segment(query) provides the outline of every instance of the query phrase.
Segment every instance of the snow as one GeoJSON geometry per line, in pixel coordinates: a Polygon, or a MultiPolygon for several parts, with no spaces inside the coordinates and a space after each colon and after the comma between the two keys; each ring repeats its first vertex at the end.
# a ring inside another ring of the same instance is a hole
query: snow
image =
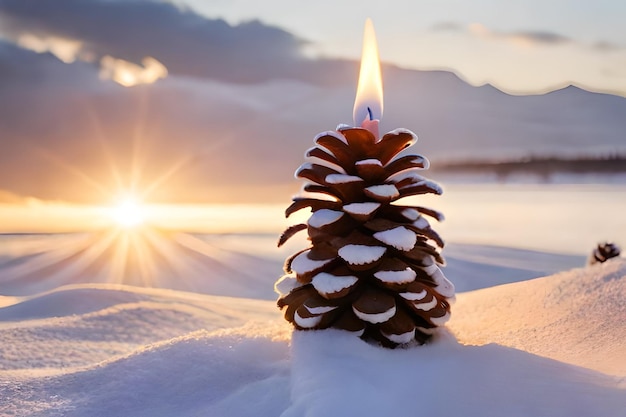
{"type": "Polygon", "coordinates": [[[623,390],[618,388],[611,379],[585,370],[498,345],[472,346],[461,345],[445,332],[437,335],[435,342],[417,348],[385,350],[363,343],[351,335],[335,330],[314,332],[298,332],[292,336],[292,372],[291,405],[280,417],[319,416],[413,416],[517,417],[540,416],[545,417],[620,416],[626,403],[623,390]]]}
{"type": "Polygon", "coordinates": [[[418,136],[413,132],[412,131],[405,128],[397,128],[387,133],[393,135],[407,134],[411,136],[411,139],[410,146],[414,145],[417,141],[418,140],[418,136]]]}
{"type": "Polygon", "coordinates": [[[415,301],[417,301],[423,299],[427,294],[427,290],[423,290],[418,293],[408,292],[399,293],[401,294],[399,295],[408,300],[415,301]]]}
{"type": "Polygon", "coordinates": [[[292,274],[288,274],[280,278],[274,285],[274,289],[277,294],[281,296],[288,294],[292,290],[302,285],[297,281],[296,276],[292,274]]]}
{"type": "Polygon", "coordinates": [[[372,237],[395,248],[404,251],[410,251],[415,245],[417,240],[416,233],[402,226],[375,233],[372,237]]]}
{"type": "Polygon", "coordinates": [[[386,337],[393,342],[400,344],[406,344],[412,341],[415,335],[415,329],[412,331],[397,335],[398,334],[389,334],[382,332],[385,337],[386,337]]]}
{"type": "Polygon", "coordinates": [[[414,226],[420,229],[425,229],[429,227],[430,227],[430,225],[428,221],[425,217],[420,215],[420,216],[417,217],[413,223],[413,227],[414,226]]]}
{"type": "Polygon", "coordinates": [[[356,162],[355,164],[356,166],[365,165],[372,165],[381,166],[382,168],[382,163],[377,159],[367,159],[365,160],[361,160],[356,162]]]}
{"type": "Polygon", "coordinates": [[[343,206],[343,210],[349,214],[364,215],[368,215],[372,213],[380,207],[380,203],[372,202],[364,202],[360,203],[354,203],[348,204],[343,206]]]}
{"type": "Polygon", "coordinates": [[[293,259],[291,266],[292,270],[299,274],[304,274],[313,271],[322,267],[332,261],[334,259],[312,260],[307,256],[309,252],[307,251],[300,254],[293,259]]]}
{"type": "Polygon", "coordinates": [[[374,276],[380,280],[387,283],[406,283],[411,282],[415,279],[416,275],[415,271],[410,268],[405,268],[407,269],[396,271],[378,271],[374,273],[374,276]]]}
{"type": "Polygon", "coordinates": [[[296,324],[303,328],[312,328],[318,325],[320,322],[322,318],[321,316],[314,316],[306,318],[301,317],[298,312],[297,310],[294,314],[294,320],[296,324]]]}
{"type": "Polygon", "coordinates": [[[455,292],[454,284],[447,279],[441,270],[436,264],[421,268],[424,270],[431,276],[435,282],[437,291],[445,297],[449,298],[454,296],[455,292]]]}
{"type": "Polygon", "coordinates": [[[367,322],[375,324],[380,323],[386,322],[396,314],[396,305],[387,310],[383,312],[379,313],[366,313],[359,310],[353,306],[352,308],[354,313],[361,319],[367,322]]]}
{"type": "Polygon", "coordinates": [[[363,179],[357,176],[342,174],[330,174],[326,176],[325,181],[330,184],[342,184],[354,182],[358,182],[363,181],[363,179]]]}
{"type": "MultiPolygon", "coordinates": [[[[212,416],[246,417],[259,416],[301,417],[306,416],[416,416],[427,415],[478,417],[622,417],[626,404],[626,325],[624,303],[626,296],[626,262],[623,258],[521,282],[506,283],[505,279],[516,279],[522,265],[531,265],[536,271],[547,270],[550,258],[560,266],[575,261],[584,264],[584,255],[573,259],[505,248],[453,246],[453,258],[458,261],[455,283],[483,274],[495,275],[480,283],[489,287],[458,294],[450,320],[427,345],[388,350],[364,342],[351,333],[337,330],[293,331],[273,302],[262,293],[252,297],[232,297],[110,283],[62,284],[62,268],[53,270],[52,282],[61,284],[41,292],[31,292],[46,280],[44,272],[23,279],[21,292],[19,282],[7,281],[17,265],[30,272],[29,262],[41,262],[37,257],[13,258],[1,252],[0,279],[17,294],[3,298],[0,317],[0,415],[35,416],[101,417],[122,415],[163,417],[212,416]]],[[[220,269],[223,276],[211,276],[217,292],[222,286],[239,295],[252,281],[229,278],[242,258],[251,270],[271,256],[278,272],[282,255],[270,255],[265,248],[270,238],[247,239],[240,236],[220,236],[221,261],[232,267],[220,269]],[[253,258],[232,255],[234,250],[258,256],[253,258]]],[[[179,276],[159,283],[174,285],[179,276]]],[[[55,246],[73,237],[55,238],[55,246]]],[[[265,286],[276,280],[269,273],[265,286]]]]}
{"type": "Polygon", "coordinates": [[[395,185],[391,184],[385,184],[381,185],[378,185],[367,187],[366,186],[365,191],[372,195],[372,196],[381,198],[385,200],[391,199],[399,196],[399,192],[395,185]]]}
{"type": "Polygon", "coordinates": [[[314,212],[308,220],[308,224],[313,227],[318,228],[331,224],[339,220],[344,214],[344,212],[326,209],[321,209],[314,212]]]}
{"type": "Polygon", "coordinates": [[[477,344],[496,343],[565,362],[577,364],[611,375],[626,377],[626,301],[626,261],[622,258],[585,268],[580,268],[533,280],[492,287],[467,293],[457,294],[457,301],[452,310],[452,318],[449,325],[463,343],[477,344]]]}
{"type": "Polygon", "coordinates": [[[442,326],[447,323],[450,319],[450,313],[446,313],[444,316],[438,317],[431,317],[430,320],[432,323],[438,326],[442,326]]]}
{"type": "Polygon", "coordinates": [[[338,307],[332,306],[326,306],[310,307],[305,304],[305,308],[312,314],[317,315],[323,314],[336,309],[338,307]]]}
{"type": "Polygon", "coordinates": [[[305,170],[309,170],[313,168],[313,164],[310,162],[305,162],[296,170],[294,174],[294,178],[299,179],[301,178],[299,176],[301,172],[305,170]]]}
{"type": "Polygon", "coordinates": [[[358,278],[354,276],[337,276],[323,272],[314,276],[312,280],[312,284],[321,295],[326,295],[338,293],[343,290],[352,286],[358,281],[358,278]]]}
{"type": "MultiPolygon", "coordinates": [[[[341,134],[337,131],[326,131],[318,134],[314,137],[314,142],[317,142],[318,139],[324,136],[331,136],[338,139],[344,143],[347,144],[347,139],[341,134]]],[[[337,130],[343,130],[338,127],[337,130]]]]}
{"type": "Polygon", "coordinates": [[[426,184],[427,182],[432,185],[433,183],[415,172],[416,168],[408,169],[395,174],[388,178],[391,181],[395,183],[408,179],[412,180],[411,186],[426,184]]]}
{"type": "Polygon", "coordinates": [[[425,311],[429,311],[436,307],[439,301],[435,298],[431,298],[433,299],[428,302],[422,303],[413,303],[416,308],[425,311]]]}
{"type": "Polygon", "coordinates": [[[386,251],[386,247],[349,244],[351,245],[346,245],[339,249],[338,253],[340,257],[350,264],[353,265],[365,265],[376,261],[380,259],[386,251]]]}
{"type": "Polygon", "coordinates": [[[401,214],[408,219],[412,221],[416,220],[420,217],[420,213],[416,210],[411,208],[407,208],[403,210],[402,210],[401,214]]]}

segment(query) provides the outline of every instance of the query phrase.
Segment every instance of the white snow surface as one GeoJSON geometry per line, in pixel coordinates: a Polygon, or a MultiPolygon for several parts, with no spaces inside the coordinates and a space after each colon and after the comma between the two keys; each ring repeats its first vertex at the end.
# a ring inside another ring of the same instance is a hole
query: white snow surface
{"type": "Polygon", "coordinates": [[[416,277],[416,272],[409,267],[405,268],[407,269],[396,271],[387,271],[383,270],[375,272],[374,275],[375,277],[384,282],[391,283],[405,283],[412,282],[416,277]]]}
{"type": "Polygon", "coordinates": [[[330,184],[340,184],[363,181],[364,180],[360,177],[351,175],[343,174],[330,174],[325,177],[325,181],[330,184]]]}
{"type": "Polygon", "coordinates": [[[351,203],[343,206],[343,211],[353,214],[367,215],[373,212],[379,208],[382,204],[375,202],[362,202],[358,203],[351,203]]]}
{"type": "Polygon", "coordinates": [[[364,188],[373,194],[382,197],[387,198],[391,198],[395,197],[399,195],[398,189],[392,184],[384,184],[380,185],[376,185],[364,188]]]}
{"type": "Polygon", "coordinates": [[[382,168],[382,163],[377,159],[364,159],[366,160],[361,160],[356,162],[355,165],[359,166],[362,165],[372,165],[381,166],[382,168]]]}
{"type": "Polygon", "coordinates": [[[415,246],[417,239],[416,233],[402,226],[375,233],[372,237],[395,248],[404,251],[409,251],[415,246]]]}
{"type": "Polygon", "coordinates": [[[396,305],[387,310],[383,312],[379,313],[366,313],[359,310],[353,306],[352,308],[354,313],[358,317],[362,320],[367,322],[376,324],[385,322],[392,318],[396,313],[396,305]]]}
{"type": "Polygon", "coordinates": [[[402,215],[406,217],[408,219],[412,221],[414,221],[416,220],[420,217],[420,213],[416,210],[412,208],[407,208],[402,211],[402,215]]]}
{"type": "Polygon", "coordinates": [[[347,144],[347,139],[341,133],[337,132],[340,130],[343,130],[339,128],[343,125],[340,125],[337,127],[337,131],[328,131],[321,132],[314,137],[315,142],[320,138],[324,136],[332,136],[338,139],[344,143],[347,144]]]}
{"type": "Polygon", "coordinates": [[[323,295],[336,293],[346,288],[353,286],[358,280],[358,278],[354,276],[337,276],[324,272],[322,272],[315,275],[312,280],[312,284],[319,293],[323,295]]]}
{"type": "Polygon", "coordinates": [[[413,223],[414,226],[421,229],[425,229],[429,227],[430,227],[430,225],[428,221],[425,217],[420,215],[420,216],[417,217],[413,223]]]}
{"type": "MultiPolygon", "coordinates": [[[[546,277],[506,284],[494,276],[490,284],[504,284],[458,294],[452,309],[452,318],[428,345],[389,350],[365,343],[352,334],[336,330],[293,332],[272,300],[264,300],[265,293],[240,298],[108,283],[63,284],[61,268],[36,269],[41,276],[26,275],[19,292],[19,282],[3,281],[16,295],[0,297],[0,416],[42,416],[95,417],[122,416],[181,417],[192,416],[267,417],[369,416],[560,417],[622,417],[626,406],[626,259],[615,259],[596,266],[565,271],[546,277]],[[55,289],[24,295],[53,271],[51,282],[61,283],[55,289]]],[[[510,280],[516,277],[505,272],[534,258],[537,269],[547,260],[532,253],[490,249],[491,263],[479,271],[477,262],[460,264],[467,273],[497,273],[510,280]],[[499,269],[491,269],[500,255],[499,269]]],[[[240,294],[250,281],[229,279],[234,270],[223,268],[222,275],[201,276],[215,281],[215,291],[223,287],[240,294]]],[[[17,263],[2,259],[0,279],[5,277],[34,258],[17,263]]],[[[254,270],[254,262],[261,262],[264,247],[247,241],[259,258],[246,258],[246,266],[254,270]]],[[[234,247],[238,238],[223,237],[223,248],[234,247]]],[[[233,265],[245,258],[232,257],[233,265]]],[[[477,260],[482,249],[471,255],[477,260]]]]}
{"type": "Polygon", "coordinates": [[[376,246],[370,246],[364,245],[350,244],[344,246],[338,250],[338,253],[341,258],[352,265],[363,265],[371,263],[381,258],[386,251],[386,247],[376,246]]]}
{"type": "Polygon", "coordinates": [[[298,282],[296,276],[292,274],[288,274],[281,277],[274,285],[274,290],[279,296],[285,295],[292,291],[292,290],[301,286],[302,284],[298,282]]]}
{"type": "Polygon", "coordinates": [[[297,311],[294,314],[294,319],[295,323],[305,329],[312,328],[318,325],[322,318],[321,316],[314,316],[306,318],[301,317],[297,311]]]}
{"type": "Polygon", "coordinates": [[[344,212],[327,209],[320,209],[313,213],[309,219],[308,224],[313,227],[318,228],[331,224],[339,220],[344,214],[344,212]]]}
{"type": "Polygon", "coordinates": [[[449,298],[454,296],[455,292],[454,284],[447,279],[444,274],[441,270],[437,265],[430,265],[432,266],[421,268],[428,272],[435,282],[437,291],[445,297],[449,298]]]}
{"type": "Polygon", "coordinates": [[[331,261],[333,259],[313,260],[307,256],[310,251],[305,251],[294,258],[291,265],[293,271],[300,274],[304,274],[315,270],[322,267],[331,261]]]}

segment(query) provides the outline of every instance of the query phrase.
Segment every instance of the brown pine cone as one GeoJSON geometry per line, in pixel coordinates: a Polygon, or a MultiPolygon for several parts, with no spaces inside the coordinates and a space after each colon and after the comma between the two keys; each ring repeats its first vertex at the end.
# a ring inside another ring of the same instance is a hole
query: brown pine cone
{"type": "Polygon", "coordinates": [[[420,155],[396,156],[416,141],[416,136],[408,130],[400,129],[387,133],[378,141],[367,129],[348,128],[338,131],[324,132],[316,137],[316,145],[305,155],[317,161],[304,163],[296,173],[297,177],[310,181],[303,189],[312,196],[297,197],[286,211],[287,216],[303,208],[310,208],[313,212],[307,223],[290,227],[281,236],[279,246],[300,230],[307,229],[311,247],[297,253],[285,261],[285,275],[275,285],[279,295],[278,306],[285,309],[285,318],[300,330],[332,327],[354,332],[364,338],[378,340],[383,346],[392,347],[413,341],[426,342],[435,327],[445,324],[450,314],[450,301],[454,296],[454,287],[445,277],[439,267],[445,263],[438,250],[445,244],[422,215],[442,220],[441,213],[426,208],[391,204],[400,198],[428,193],[441,194],[442,190],[437,184],[418,175],[416,170],[427,169],[428,161],[420,155]]]}
{"type": "Polygon", "coordinates": [[[602,243],[599,243],[593,251],[588,259],[588,264],[593,265],[599,263],[603,263],[612,258],[620,256],[620,250],[619,246],[614,243],[610,242],[606,242],[602,243]]]}

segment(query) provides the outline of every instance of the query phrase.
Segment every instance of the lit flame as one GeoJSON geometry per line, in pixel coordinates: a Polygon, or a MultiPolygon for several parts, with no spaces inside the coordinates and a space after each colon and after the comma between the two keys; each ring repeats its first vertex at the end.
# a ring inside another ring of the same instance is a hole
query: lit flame
{"type": "Polygon", "coordinates": [[[383,93],[380,63],[378,49],[374,27],[372,21],[368,18],[365,24],[360,72],[356,96],[353,113],[354,125],[361,126],[364,121],[371,120],[381,120],[383,111],[383,93]]]}

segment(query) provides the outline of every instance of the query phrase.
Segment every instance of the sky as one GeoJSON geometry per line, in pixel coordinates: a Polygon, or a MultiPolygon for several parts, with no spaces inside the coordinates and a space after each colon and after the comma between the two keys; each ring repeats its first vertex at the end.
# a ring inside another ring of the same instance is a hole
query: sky
{"type": "Polygon", "coordinates": [[[308,43],[307,48],[310,55],[359,58],[359,34],[366,17],[372,17],[377,30],[381,59],[409,68],[420,69],[450,69],[474,85],[490,83],[511,92],[524,93],[544,91],[572,83],[597,91],[606,91],[626,95],[626,27],[623,23],[626,18],[626,3],[614,0],[510,0],[506,1],[490,0],[452,0],[332,1],[306,1],[272,0],[261,2],[240,0],[228,1],[175,0],[207,16],[224,18],[232,23],[255,19],[284,28],[308,43]]]}
{"type": "Polygon", "coordinates": [[[274,204],[287,202],[302,186],[293,176],[317,133],[351,122],[364,20],[370,16],[375,25],[383,68],[385,110],[381,125],[382,132],[405,126],[420,136],[416,151],[436,161],[485,157],[520,158],[535,154],[602,155],[626,151],[624,140],[626,103],[626,50],[623,20],[626,6],[619,2],[553,1],[549,2],[443,1],[339,2],[269,1],[121,0],[0,0],[0,206],[28,206],[33,210],[20,214],[23,224],[42,218],[40,210],[67,204],[109,205],[131,197],[140,201],[163,204],[274,204]]]}

